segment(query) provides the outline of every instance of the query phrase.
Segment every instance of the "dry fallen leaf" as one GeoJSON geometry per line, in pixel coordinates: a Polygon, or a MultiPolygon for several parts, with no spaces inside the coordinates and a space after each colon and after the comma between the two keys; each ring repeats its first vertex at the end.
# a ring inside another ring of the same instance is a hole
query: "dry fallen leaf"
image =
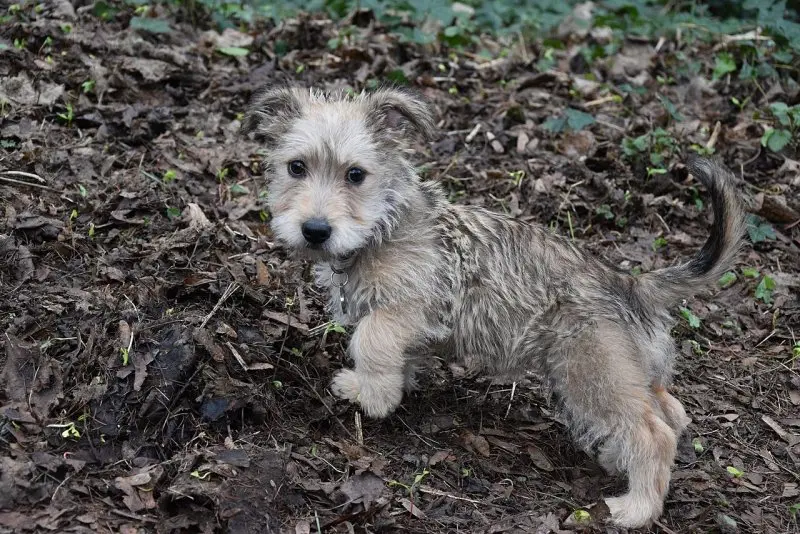
{"type": "Polygon", "coordinates": [[[365,509],[369,509],[371,504],[377,501],[386,488],[382,478],[369,471],[365,471],[348,479],[339,489],[346,497],[348,502],[360,502],[364,505],[365,509]]]}
{"type": "Polygon", "coordinates": [[[766,415],[762,415],[762,421],[770,427],[778,436],[789,444],[789,446],[793,446],[798,443],[800,443],[800,435],[794,434],[789,432],[784,429],[773,419],[766,415]]]}
{"type": "Polygon", "coordinates": [[[531,460],[536,467],[544,471],[553,471],[554,467],[550,461],[543,452],[539,448],[534,445],[528,445],[527,450],[528,454],[531,460]]]}
{"type": "Polygon", "coordinates": [[[401,498],[400,501],[401,505],[415,517],[419,519],[426,519],[427,517],[425,513],[417,506],[408,499],[406,498],[401,498]]]}
{"type": "Polygon", "coordinates": [[[267,267],[261,259],[256,258],[255,262],[256,266],[257,281],[258,285],[265,286],[269,286],[270,282],[270,276],[267,267]]]}
{"type": "Polygon", "coordinates": [[[462,442],[467,449],[482,456],[486,457],[490,457],[490,447],[488,441],[484,437],[474,434],[468,430],[465,430],[461,435],[462,442]]]}
{"type": "Polygon", "coordinates": [[[438,451],[431,456],[428,462],[428,466],[433,466],[439,463],[448,459],[451,455],[451,450],[441,450],[443,451],[438,451]]]}

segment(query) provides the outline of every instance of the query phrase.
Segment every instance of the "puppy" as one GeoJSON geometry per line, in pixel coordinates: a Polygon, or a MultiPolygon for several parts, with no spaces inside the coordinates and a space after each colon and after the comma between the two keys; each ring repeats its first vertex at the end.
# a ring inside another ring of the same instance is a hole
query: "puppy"
{"type": "Polygon", "coordinates": [[[743,215],[728,171],[712,161],[696,158],[688,164],[692,174],[706,186],[713,202],[714,220],[707,243],[688,263],[634,276],[613,267],[546,229],[476,207],[451,205],[439,185],[421,180],[405,156],[404,147],[417,137],[433,137],[434,117],[425,101],[409,91],[390,88],[354,95],[325,93],[293,88],[268,88],[254,96],[241,128],[266,143],[265,165],[273,230],[278,241],[316,263],[317,282],[330,289],[330,309],[338,323],[356,325],[348,348],[356,368],[338,371],[331,387],[335,395],[359,404],[367,415],[380,419],[392,413],[413,384],[414,359],[433,343],[444,343],[467,366],[494,375],[514,376],[531,369],[543,376],[579,446],[598,453],[598,462],[610,472],[627,473],[628,493],[606,500],[614,524],[625,527],[642,527],[660,516],[668,487],[678,438],[689,422],[681,403],[668,392],[676,352],[669,332],[673,321],[669,307],[714,281],[732,264],[743,236],[743,215]]]}

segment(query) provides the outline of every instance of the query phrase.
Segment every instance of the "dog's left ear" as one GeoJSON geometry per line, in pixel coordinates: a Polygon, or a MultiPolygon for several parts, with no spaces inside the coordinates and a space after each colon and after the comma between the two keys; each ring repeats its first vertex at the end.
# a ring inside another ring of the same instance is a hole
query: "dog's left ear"
{"type": "Polygon", "coordinates": [[[420,95],[413,91],[407,89],[393,88],[383,88],[375,91],[368,96],[368,118],[376,132],[394,134],[399,132],[407,142],[417,137],[427,140],[432,140],[436,130],[432,109],[428,102],[420,95]]]}
{"type": "Polygon", "coordinates": [[[244,116],[241,127],[241,133],[245,135],[252,133],[256,139],[269,144],[275,143],[277,139],[288,131],[293,121],[301,117],[303,112],[303,93],[299,88],[279,87],[266,87],[253,95],[244,116]]]}

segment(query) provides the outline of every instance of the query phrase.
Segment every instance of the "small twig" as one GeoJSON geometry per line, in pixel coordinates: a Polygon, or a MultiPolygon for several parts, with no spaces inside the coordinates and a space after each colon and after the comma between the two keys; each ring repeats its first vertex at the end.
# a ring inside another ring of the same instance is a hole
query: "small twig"
{"type": "Polygon", "coordinates": [[[588,102],[584,103],[584,107],[592,107],[599,106],[603,104],[617,100],[617,95],[607,95],[607,96],[595,99],[588,102]]]}
{"type": "Polygon", "coordinates": [[[469,502],[475,504],[481,503],[483,501],[462,497],[457,496],[426,486],[418,486],[418,491],[422,493],[439,496],[461,501],[469,502]]]}
{"type": "Polygon", "coordinates": [[[429,447],[438,447],[438,443],[434,441],[428,440],[412,429],[403,419],[403,418],[398,415],[397,418],[411,433],[413,435],[419,439],[429,447]]]}
{"type": "Polygon", "coordinates": [[[676,534],[675,532],[664,525],[664,524],[657,520],[654,520],[654,524],[655,524],[660,528],[667,534],[676,534]]]}
{"type": "Polygon", "coordinates": [[[0,181],[21,185],[33,187],[55,192],[57,190],[45,185],[23,181],[5,177],[0,175],[0,181]]]}
{"type": "Polygon", "coordinates": [[[248,365],[237,351],[230,342],[226,342],[226,345],[229,349],[238,363],[245,371],[249,371],[249,367],[248,365]]]}
{"type": "Polygon", "coordinates": [[[721,122],[717,121],[715,125],[714,129],[706,145],[706,149],[712,149],[715,147],[721,128],[721,122]]]}
{"type": "Polygon", "coordinates": [[[508,58],[495,58],[497,59],[490,60],[482,63],[478,63],[476,66],[477,69],[482,71],[483,70],[491,69],[497,67],[503,66],[508,63],[508,58]]]}
{"type": "Polygon", "coordinates": [[[465,142],[468,143],[472,142],[479,132],[481,128],[481,123],[477,123],[475,126],[465,138],[465,142]]]}
{"type": "Polygon", "coordinates": [[[503,419],[507,419],[511,409],[516,388],[517,383],[515,380],[512,384],[511,392],[509,401],[506,413],[503,419]]]}
{"type": "Polygon", "coordinates": [[[354,423],[356,431],[356,438],[357,442],[360,446],[364,446],[364,436],[361,418],[361,415],[359,411],[355,411],[354,416],[354,423]]]}
{"type": "Polygon", "coordinates": [[[5,175],[11,175],[22,176],[34,179],[41,183],[46,184],[46,180],[42,178],[38,175],[33,173],[29,173],[24,171],[6,170],[0,172],[5,175]]]}
{"type": "Polygon", "coordinates": [[[670,228],[666,222],[661,215],[656,212],[655,214],[663,226],[666,230],[666,231],[669,235],[671,232],[670,228]]]}
{"type": "Polygon", "coordinates": [[[55,498],[58,492],[66,483],[72,476],[73,475],[69,475],[65,477],[65,478],[56,488],[53,493],[51,497],[51,503],[55,498]]]}
{"type": "Polygon", "coordinates": [[[527,46],[525,41],[524,34],[519,30],[518,35],[520,43],[520,49],[522,57],[523,63],[527,64],[529,61],[529,57],[527,51],[527,46]]]}
{"type": "Polygon", "coordinates": [[[768,335],[757,344],[756,344],[754,348],[758,348],[759,347],[777,333],[777,329],[773,329],[768,335]]]}
{"type": "Polygon", "coordinates": [[[314,511],[315,519],[317,530],[317,534],[322,534],[322,530],[319,517],[316,508],[314,511]]]}
{"type": "Polygon", "coordinates": [[[307,335],[311,336],[315,336],[327,330],[329,326],[334,324],[334,321],[329,321],[312,328],[308,329],[307,335]]]}
{"type": "Polygon", "coordinates": [[[216,313],[221,306],[235,291],[239,289],[239,285],[235,282],[231,282],[222,295],[211,311],[204,319],[198,328],[203,328],[214,314],[216,313]]]}
{"type": "Polygon", "coordinates": [[[595,119],[595,122],[600,125],[616,130],[620,132],[626,132],[625,128],[619,126],[610,122],[598,119],[595,119]]]}

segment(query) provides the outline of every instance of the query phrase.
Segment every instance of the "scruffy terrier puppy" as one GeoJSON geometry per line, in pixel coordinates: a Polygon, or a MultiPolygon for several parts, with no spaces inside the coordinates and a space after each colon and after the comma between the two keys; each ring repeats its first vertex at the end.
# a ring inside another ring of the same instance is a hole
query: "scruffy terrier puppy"
{"type": "Polygon", "coordinates": [[[330,288],[330,307],[337,322],[356,325],[349,347],[356,369],[339,371],[330,387],[337,396],[360,404],[366,414],[380,419],[392,413],[413,383],[414,358],[432,343],[443,343],[469,367],[495,375],[511,376],[534,370],[543,376],[580,447],[598,452],[598,461],[607,471],[627,473],[629,493],[606,500],[614,524],[626,527],[642,527],[660,516],[668,488],[677,439],[689,422],[682,404],[668,392],[676,352],[669,332],[673,321],[669,307],[715,281],[732,263],[743,236],[743,213],[735,195],[729,171],[711,161],[698,158],[688,164],[692,174],[707,187],[713,202],[714,220],[708,240],[698,254],[684,264],[634,276],[613,267],[546,229],[476,207],[449,204],[440,186],[420,179],[404,154],[404,146],[418,135],[429,139],[434,133],[434,116],[425,101],[409,91],[390,88],[356,95],[330,94],[293,88],[268,88],[254,96],[242,128],[267,144],[266,166],[273,231],[281,243],[316,262],[317,282],[330,288]]]}

